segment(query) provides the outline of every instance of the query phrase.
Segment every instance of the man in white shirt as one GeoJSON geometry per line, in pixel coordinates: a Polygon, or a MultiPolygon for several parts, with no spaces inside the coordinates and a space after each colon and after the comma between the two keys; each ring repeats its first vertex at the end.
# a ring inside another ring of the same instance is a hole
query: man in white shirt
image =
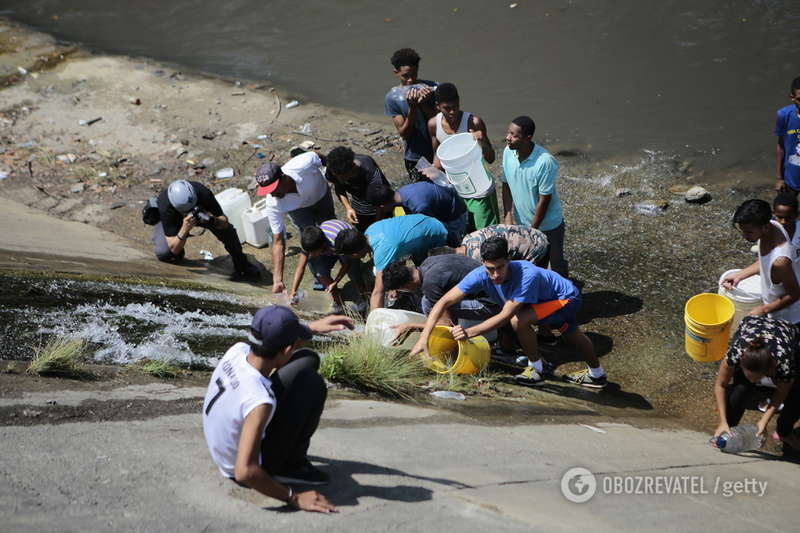
{"type": "Polygon", "coordinates": [[[319,356],[310,349],[297,349],[312,336],[312,332],[324,333],[353,327],[352,320],[342,316],[329,316],[305,326],[288,307],[271,305],[261,309],[254,316],[246,342],[237,343],[228,350],[212,374],[203,407],[203,430],[210,453],[221,474],[244,486],[285,502],[296,509],[321,512],[336,512],[336,507],[317,491],[294,492],[287,484],[321,485],[328,483],[328,475],[314,467],[307,458],[307,451],[323,410],[328,389],[318,372],[319,356]]]}
{"type": "MultiPolygon", "coordinates": [[[[272,163],[266,163],[256,170],[256,180],[259,186],[256,192],[257,196],[267,196],[264,211],[268,218],[273,238],[273,293],[281,293],[286,289],[283,280],[285,247],[284,230],[284,214],[288,214],[293,223],[301,233],[307,226],[318,225],[327,220],[336,218],[331,193],[321,169],[324,163],[320,155],[312,151],[295,156],[282,166],[272,163]]],[[[309,267],[317,280],[316,266],[312,260],[309,267]]]]}

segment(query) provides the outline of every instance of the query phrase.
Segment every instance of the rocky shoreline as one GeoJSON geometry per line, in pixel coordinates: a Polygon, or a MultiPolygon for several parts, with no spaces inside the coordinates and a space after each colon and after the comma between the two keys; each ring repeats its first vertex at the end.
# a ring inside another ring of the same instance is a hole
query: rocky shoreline
{"type": "MultiPolygon", "coordinates": [[[[12,22],[0,19],[0,190],[3,197],[65,220],[78,221],[114,233],[143,254],[149,254],[148,228],[140,220],[141,202],[175,178],[190,178],[208,183],[217,191],[230,187],[249,188],[255,168],[265,159],[285,160],[291,147],[310,141],[324,152],[341,143],[373,156],[393,183],[403,183],[402,143],[388,119],[305,103],[287,109],[291,96],[270,85],[217,79],[142,59],[93,55],[12,22]],[[223,168],[233,168],[234,178],[218,180],[216,173],[223,168]]],[[[567,253],[574,274],[584,285],[583,323],[602,355],[603,364],[618,387],[606,396],[590,395],[579,399],[637,413],[644,397],[651,413],[677,417],[683,424],[708,429],[714,422],[711,380],[717,367],[693,362],[683,352],[683,302],[697,292],[716,291],[715,281],[724,270],[749,262],[748,247],[729,226],[733,207],[747,197],[770,192],[748,188],[745,175],[714,176],[712,187],[703,183],[706,177],[692,172],[692,161],[674,159],[667,154],[645,153],[598,160],[570,147],[549,147],[561,164],[560,188],[567,222],[567,253]],[[702,205],[686,203],[684,193],[694,185],[705,185],[713,200],[702,205]]],[[[263,303],[271,296],[268,283],[257,286],[233,285],[212,274],[225,271],[224,261],[195,270],[143,261],[129,272],[138,275],[150,265],[152,275],[166,279],[185,279],[239,292],[263,303]]],[[[8,261],[9,252],[0,250],[0,268],[20,270],[48,270],[41,262],[8,261]]],[[[218,257],[225,252],[213,238],[191,243],[190,260],[205,248],[218,257]]],[[[244,248],[246,252],[270,268],[269,249],[244,248]]],[[[572,354],[557,350],[557,356],[568,363],[572,354]]],[[[71,268],[61,262],[55,270],[71,268]]],[[[115,274],[126,274],[124,265],[115,274]]]]}

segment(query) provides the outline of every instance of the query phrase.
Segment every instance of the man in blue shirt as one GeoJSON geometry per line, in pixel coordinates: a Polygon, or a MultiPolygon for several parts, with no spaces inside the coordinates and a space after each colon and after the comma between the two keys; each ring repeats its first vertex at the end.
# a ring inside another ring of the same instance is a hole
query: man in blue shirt
{"type": "Polygon", "coordinates": [[[549,261],[551,269],[565,277],[569,274],[568,264],[564,257],[564,238],[565,228],[560,201],[555,185],[558,168],[556,160],[543,148],[532,141],[535,130],[535,123],[530,117],[521,116],[514,119],[508,127],[506,135],[506,147],[503,154],[502,194],[504,207],[504,223],[524,225],[542,231],[548,238],[550,244],[549,261]]]}
{"type": "Polygon", "coordinates": [[[430,135],[427,126],[428,120],[434,116],[434,92],[436,82],[418,79],[420,57],[414,49],[404,48],[394,52],[390,60],[393,66],[394,73],[400,81],[400,85],[394,87],[386,94],[384,102],[384,115],[392,117],[394,125],[406,144],[404,156],[405,166],[410,178],[415,181],[421,177],[415,167],[420,157],[424,157],[429,161],[433,161],[433,154],[430,135]]]}
{"type": "Polygon", "coordinates": [[[340,231],[335,240],[335,249],[337,254],[359,259],[372,252],[375,272],[375,283],[370,299],[370,310],[383,307],[385,291],[382,279],[382,272],[390,263],[411,258],[416,265],[421,264],[427,256],[430,249],[442,246],[446,243],[448,229],[438,220],[424,215],[415,214],[380,220],[371,225],[363,234],[354,228],[340,231]]]}
{"type": "Polygon", "coordinates": [[[395,192],[386,184],[380,184],[372,185],[366,195],[367,201],[381,209],[390,211],[396,205],[402,206],[406,214],[422,214],[436,219],[444,223],[448,231],[448,246],[458,247],[465,231],[467,218],[467,208],[464,201],[452,187],[444,187],[427,180],[423,180],[418,182],[404,185],[395,192]]]}
{"type": "Polygon", "coordinates": [[[561,330],[563,338],[574,346],[588,366],[585,370],[563,376],[563,380],[592,388],[604,388],[608,381],[590,340],[577,326],[577,313],[581,306],[581,296],[572,282],[554,272],[537,267],[527,261],[508,261],[508,243],[501,237],[491,237],[481,245],[481,267],[470,272],[460,283],[445,294],[431,310],[420,338],[411,353],[427,352],[428,337],[444,311],[469,296],[482,292],[503,308],[499,313],[479,324],[465,329],[459,325],[450,329],[455,340],[462,340],[476,336],[510,323],[529,362],[528,368],[514,378],[518,383],[527,386],[537,386],[543,384],[543,364],[538,354],[537,337],[531,326],[538,323],[548,324],[561,330]],[[559,302],[560,308],[553,312],[544,311],[538,304],[554,301],[559,302]]]}
{"type": "Polygon", "coordinates": [[[775,133],[777,137],[776,158],[777,182],[775,188],[777,192],[788,190],[796,194],[800,191],[800,76],[792,81],[790,88],[790,99],[794,103],[778,110],[775,129],[775,133]]]}

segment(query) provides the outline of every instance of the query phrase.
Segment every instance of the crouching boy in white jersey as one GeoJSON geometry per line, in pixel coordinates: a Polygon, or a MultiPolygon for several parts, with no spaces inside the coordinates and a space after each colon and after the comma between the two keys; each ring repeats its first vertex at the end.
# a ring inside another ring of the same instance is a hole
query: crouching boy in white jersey
{"type": "Polygon", "coordinates": [[[342,316],[330,316],[305,325],[286,307],[272,305],[261,309],[254,316],[247,342],[237,343],[228,350],[212,374],[203,408],[203,428],[209,450],[221,473],[236,482],[301,510],[323,512],[336,512],[336,508],[321,494],[313,490],[295,493],[287,484],[321,485],[328,482],[328,475],[315,468],[306,457],[311,437],[316,429],[323,409],[327,391],[324,381],[318,373],[319,356],[310,349],[297,349],[315,333],[324,333],[353,327],[351,320],[342,316]]]}

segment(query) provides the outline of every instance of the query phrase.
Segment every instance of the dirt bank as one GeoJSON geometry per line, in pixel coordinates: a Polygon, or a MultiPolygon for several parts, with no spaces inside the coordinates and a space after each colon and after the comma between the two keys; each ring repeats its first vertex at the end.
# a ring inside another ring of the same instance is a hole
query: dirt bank
{"type": "MultiPolygon", "coordinates": [[[[24,251],[0,240],[0,267],[21,270],[106,271],[197,281],[249,295],[261,303],[269,299],[269,275],[258,285],[231,284],[224,279],[227,268],[222,247],[211,237],[194,238],[188,252],[189,266],[161,265],[149,258],[148,228],[140,222],[141,202],[175,178],[193,178],[207,183],[216,191],[232,186],[251,188],[254,169],[265,160],[285,161],[292,146],[311,140],[324,152],[341,143],[373,155],[393,183],[403,184],[402,144],[388,119],[345,112],[305,102],[287,110],[289,96],[271,86],[210,78],[146,60],[90,55],[14,24],[0,21],[0,79],[3,85],[0,112],[0,171],[9,176],[0,182],[3,197],[62,220],[83,222],[86,229],[82,260],[74,261],[67,255],[49,262],[50,248],[36,245],[32,225],[16,222],[13,241],[25,243],[24,251]],[[117,259],[137,257],[134,261],[86,261],[95,227],[110,232],[127,251],[109,253],[117,259]],[[216,181],[217,169],[234,168],[234,179],[216,181]],[[207,249],[220,258],[209,264],[200,259],[199,250],[207,249]]],[[[567,252],[574,276],[583,282],[585,306],[580,319],[595,343],[616,388],[607,395],[582,398],[589,402],[613,404],[622,413],[646,409],[675,416],[696,427],[709,428],[715,423],[710,388],[716,366],[694,363],[683,352],[682,304],[690,295],[715,288],[716,279],[725,269],[750,262],[746,244],[734,233],[729,222],[733,207],[748,196],[768,191],[750,191],[747,176],[714,175],[711,204],[689,205],[669,187],[702,183],[710,177],[692,171],[692,160],[678,160],[668,154],[644,153],[599,162],[570,147],[549,147],[561,163],[560,188],[567,224],[567,252]],[[663,207],[643,209],[640,203],[663,207]]],[[[547,354],[556,361],[572,362],[574,354],[562,344],[547,354]]],[[[269,249],[245,247],[246,252],[270,269],[269,249]]],[[[298,250],[291,240],[288,274],[298,250]]],[[[378,102],[364,108],[378,110],[378,102]]]]}

